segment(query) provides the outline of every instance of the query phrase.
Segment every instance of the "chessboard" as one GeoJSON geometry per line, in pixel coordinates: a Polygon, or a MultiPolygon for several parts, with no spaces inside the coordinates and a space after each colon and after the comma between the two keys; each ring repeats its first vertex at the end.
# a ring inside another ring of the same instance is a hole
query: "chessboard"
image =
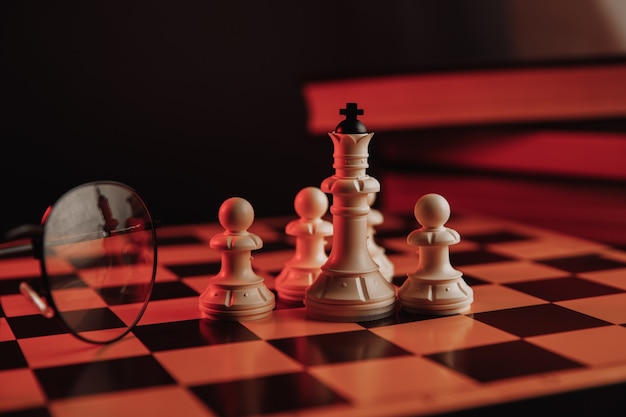
{"type": "MultiPolygon", "coordinates": [[[[158,230],[158,269],[151,301],[139,325],[125,339],[103,347],[82,342],[36,312],[18,292],[19,281],[39,275],[39,264],[29,256],[0,260],[0,416],[207,416],[311,416],[526,415],[534,411],[574,415],[622,415],[626,408],[626,249],[500,219],[454,214],[447,225],[460,233],[462,242],[450,248],[451,261],[474,291],[474,300],[468,313],[438,317],[409,314],[401,309],[381,320],[354,323],[317,321],[307,317],[305,307],[278,303],[269,318],[242,322],[202,320],[197,302],[210,277],[220,271],[220,253],[209,248],[209,239],[223,230],[218,223],[163,227],[158,230]]],[[[253,252],[252,266],[273,290],[275,277],[293,253],[294,241],[283,232],[290,218],[257,218],[250,229],[263,239],[263,248],[253,252]]],[[[417,266],[416,248],[407,245],[406,235],[418,227],[413,216],[386,216],[375,237],[395,266],[394,284],[398,287],[417,266]]]]}

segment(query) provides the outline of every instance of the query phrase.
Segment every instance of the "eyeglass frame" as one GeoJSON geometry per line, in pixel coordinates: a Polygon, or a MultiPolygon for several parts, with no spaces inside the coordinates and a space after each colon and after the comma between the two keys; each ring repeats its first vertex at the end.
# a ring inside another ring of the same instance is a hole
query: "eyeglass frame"
{"type": "MultiPolygon", "coordinates": [[[[72,328],[65,320],[57,307],[53,297],[51,285],[44,258],[44,239],[47,214],[53,209],[54,205],[48,207],[40,224],[25,224],[12,229],[5,233],[4,239],[0,243],[0,245],[10,244],[20,240],[28,239],[30,243],[14,246],[0,247],[0,258],[13,255],[25,253],[32,249],[34,259],[39,262],[41,279],[43,283],[43,288],[31,286],[27,281],[21,281],[19,288],[20,292],[31,301],[43,316],[49,319],[54,318],[61,324],[64,329],[78,339],[88,343],[104,345],[113,343],[127,336],[136,326],[143,316],[147,308],[156,279],[158,260],[157,239],[156,230],[161,224],[153,219],[144,202],[133,188],[121,182],[104,180],[89,182],[76,186],[61,196],[57,202],[72,191],[85,186],[103,184],[121,186],[141,199],[149,220],[141,231],[150,231],[153,245],[152,272],[149,287],[142,306],[133,322],[127,326],[125,331],[113,338],[101,341],[89,339],[81,335],[79,331],[72,328]]],[[[125,234],[125,230],[116,230],[115,235],[125,234]]]]}

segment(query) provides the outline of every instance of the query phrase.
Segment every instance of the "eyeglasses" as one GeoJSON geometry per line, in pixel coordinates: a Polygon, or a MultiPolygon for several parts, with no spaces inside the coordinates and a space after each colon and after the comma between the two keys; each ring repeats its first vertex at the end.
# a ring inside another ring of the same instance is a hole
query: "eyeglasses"
{"type": "Polygon", "coordinates": [[[41,224],[21,226],[7,233],[5,242],[0,247],[0,257],[32,249],[34,257],[40,261],[42,279],[25,281],[20,284],[20,292],[31,300],[43,315],[48,318],[56,317],[67,330],[83,341],[99,344],[111,343],[122,338],[130,332],[139,321],[146,309],[155,280],[157,256],[155,225],[145,204],[136,192],[125,184],[109,181],[99,181],[81,185],[68,191],[49,208],[44,215],[41,224]],[[25,239],[31,243],[15,247],[6,243],[25,239]]]}

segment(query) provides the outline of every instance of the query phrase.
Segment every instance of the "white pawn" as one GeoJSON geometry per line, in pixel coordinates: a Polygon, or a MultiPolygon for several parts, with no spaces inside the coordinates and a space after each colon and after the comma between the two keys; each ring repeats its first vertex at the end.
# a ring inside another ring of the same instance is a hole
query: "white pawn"
{"type": "Polygon", "coordinates": [[[367,246],[372,259],[378,264],[380,272],[387,281],[391,283],[395,272],[395,268],[393,264],[387,256],[384,248],[377,244],[375,237],[376,232],[375,227],[384,223],[384,218],[381,211],[371,208],[376,198],[376,193],[369,193],[367,199],[368,203],[370,206],[370,211],[367,218],[367,246]]]}
{"type": "Polygon", "coordinates": [[[416,271],[408,275],[407,279],[398,291],[398,297],[403,309],[412,313],[438,315],[449,315],[467,311],[473,301],[473,290],[464,282],[461,272],[453,268],[450,262],[449,251],[449,246],[460,242],[460,237],[457,231],[444,226],[450,215],[450,207],[446,199],[440,195],[431,193],[423,196],[418,200],[414,208],[415,218],[422,227],[410,233],[407,238],[407,244],[418,247],[419,261],[416,271]]]}
{"type": "Polygon", "coordinates": [[[329,204],[327,196],[318,187],[306,187],[299,191],[294,200],[294,208],[300,219],[289,222],[285,229],[285,233],[295,237],[295,254],[286,264],[276,279],[275,287],[280,299],[287,303],[303,305],[306,289],[317,277],[321,271],[321,266],[327,261],[328,257],[325,249],[327,237],[333,235],[333,226],[331,222],[323,220],[322,216],[327,212],[329,204]]]}
{"type": "Polygon", "coordinates": [[[253,271],[251,263],[251,251],[259,249],[264,245],[261,238],[247,230],[252,224],[254,220],[254,210],[248,201],[239,197],[233,197],[226,200],[221,206],[218,213],[219,221],[225,231],[212,237],[210,241],[211,248],[221,251],[221,269],[218,274],[210,278],[207,288],[200,296],[199,307],[204,318],[220,320],[232,320],[237,321],[261,319],[270,316],[275,306],[275,296],[265,285],[264,279],[253,271]]]}

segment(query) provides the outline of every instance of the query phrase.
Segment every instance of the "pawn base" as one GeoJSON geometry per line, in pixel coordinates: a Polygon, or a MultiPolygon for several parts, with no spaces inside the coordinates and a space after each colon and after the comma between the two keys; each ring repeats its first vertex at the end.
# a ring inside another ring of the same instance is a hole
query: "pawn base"
{"type": "Polygon", "coordinates": [[[433,315],[450,315],[467,312],[473,301],[473,290],[465,282],[461,277],[451,279],[443,280],[421,279],[410,275],[399,290],[398,295],[399,302],[404,310],[411,313],[433,315]]]}
{"type": "Polygon", "coordinates": [[[199,307],[202,317],[207,319],[233,321],[241,321],[256,320],[269,317],[275,307],[275,298],[273,293],[266,287],[264,283],[241,287],[242,286],[233,287],[225,285],[219,285],[210,283],[205,291],[201,294],[199,302],[199,307]]]}
{"type": "Polygon", "coordinates": [[[303,305],[307,289],[313,282],[321,272],[320,268],[303,268],[286,266],[279,276],[277,276],[275,283],[275,288],[278,294],[279,299],[288,304],[299,305],[303,305]]]}

